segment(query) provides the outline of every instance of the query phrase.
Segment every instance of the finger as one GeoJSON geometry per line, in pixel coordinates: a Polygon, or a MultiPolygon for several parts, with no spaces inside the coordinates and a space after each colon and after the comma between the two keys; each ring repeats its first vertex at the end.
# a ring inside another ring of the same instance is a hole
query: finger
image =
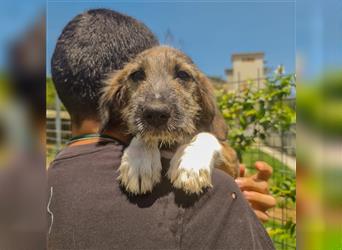
{"type": "Polygon", "coordinates": [[[239,176],[241,177],[245,176],[245,170],[246,168],[244,164],[240,164],[239,167],[239,173],[240,171],[239,176]]]}
{"type": "Polygon", "coordinates": [[[268,194],[269,192],[268,187],[268,183],[265,181],[257,181],[250,177],[241,177],[236,179],[236,182],[240,188],[241,191],[253,191],[265,194],[268,194]]]}
{"type": "Polygon", "coordinates": [[[243,193],[246,199],[251,203],[253,207],[256,207],[261,209],[266,210],[275,206],[276,205],[276,201],[274,197],[270,195],[260,193],[252,191],[243,191],[243,193]]]}
{"type": "Polygon", "coordinates": [[[263,222],[264,223],[268,221],[269,219],[269,218],[268,214],[259,210],[254,210],[255,213],[259,220],[263,222]]]}
{"type": "Polygon", "coordinates": [[[256,175],[256,179],[260,180],[269,181],[267,180],[271,177],[273,170],[273,168],[265,162],[259,161],[258,160],[255,164],[255,168],[259,171],[258,172],[256,175]]]}

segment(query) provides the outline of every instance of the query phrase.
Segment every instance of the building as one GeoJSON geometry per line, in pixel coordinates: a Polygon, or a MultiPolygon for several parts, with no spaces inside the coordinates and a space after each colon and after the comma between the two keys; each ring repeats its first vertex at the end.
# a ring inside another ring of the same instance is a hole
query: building
{"type": "Polygon", "coordinates": [[[231,57],[232,69],[225,69],[225,73],[227,77],[227,82],[232,85],[232,89],[236,89],[246,84],[250,81],[252,81],[260,87],[262,86],[262,81],[267,73],[267,68],[265,67],[264,52],[255,52],[253,53],[243,53],[233,54],[231,57]]]}

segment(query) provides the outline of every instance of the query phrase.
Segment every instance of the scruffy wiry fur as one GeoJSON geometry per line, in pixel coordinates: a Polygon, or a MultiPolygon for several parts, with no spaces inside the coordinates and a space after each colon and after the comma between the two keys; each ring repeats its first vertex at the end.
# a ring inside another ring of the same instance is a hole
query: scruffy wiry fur
{"type": "Polygon", "coordinates": [[[158,182],[159,175],[153,174],[161,169],[160,164],[153,163],[160,156],[158,149],[163,148],[172,148],[177,150],[171,162],[171,166],[168,175],[175,186],[181,188],[190,193],[200,193],[203,189],[212,185],[210,176],[212,167],[220,167],[233,176],[237,176],[237,167],[238,163],[235,152],[228,146],[216,139],[225,138],[226,128],[221,115],[216,105],[212,87],[208,79],[194,64],[191,59],[181,52],[169,47],[160,46],[144,51],[131,61],[121,70],[110,75],[103,90],[100,102],[100,110],[102,125],[102,130],[115,126],[124,127],[128,133],[135,137],[125,152],[120,168],[121,174],[119,178],[128,191],[135,193],[144,193],[150,191],[154,184],[158,182]],[[144,114],[147,108],[167,111],[167,121],[159,126],[151,126],[146,120],[144,114]],[[141,157],[144,151],[144,161],[131,159],[137,156],[141,157]],[[148,178],[153,179],[153,183],[147,181],[148,178]]]}

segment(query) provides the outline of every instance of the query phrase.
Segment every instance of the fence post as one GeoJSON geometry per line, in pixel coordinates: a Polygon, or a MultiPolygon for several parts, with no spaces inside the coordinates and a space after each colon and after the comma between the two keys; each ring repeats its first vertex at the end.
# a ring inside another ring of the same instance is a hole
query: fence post
{"type": "Polygon", "coordinates": [[[61,118],[61,104],[60,100],[57,95],[55,99],[55,101],[56,116],[55,117],[55,126],[56,144],[56,148],[58,152],[61,148],[62,140],[61,131],[62,133],[61,118]]]}

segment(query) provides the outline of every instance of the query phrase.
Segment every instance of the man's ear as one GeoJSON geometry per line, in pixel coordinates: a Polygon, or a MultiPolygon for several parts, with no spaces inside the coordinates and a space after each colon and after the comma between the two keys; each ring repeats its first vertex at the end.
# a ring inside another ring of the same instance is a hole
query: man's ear
{"type": "Polygon", "coordinates": [[[126,88],[124,82],[126,78],[124,72],[118,72],[109,76],[107,80],[105,81],[105,85],[101,92],[101,95],[99,103],[100,124],[99,133],[103,133],[107,129],[113,126],[115,126],[121,123],[121,111],[126,99],[126,88]]]}

